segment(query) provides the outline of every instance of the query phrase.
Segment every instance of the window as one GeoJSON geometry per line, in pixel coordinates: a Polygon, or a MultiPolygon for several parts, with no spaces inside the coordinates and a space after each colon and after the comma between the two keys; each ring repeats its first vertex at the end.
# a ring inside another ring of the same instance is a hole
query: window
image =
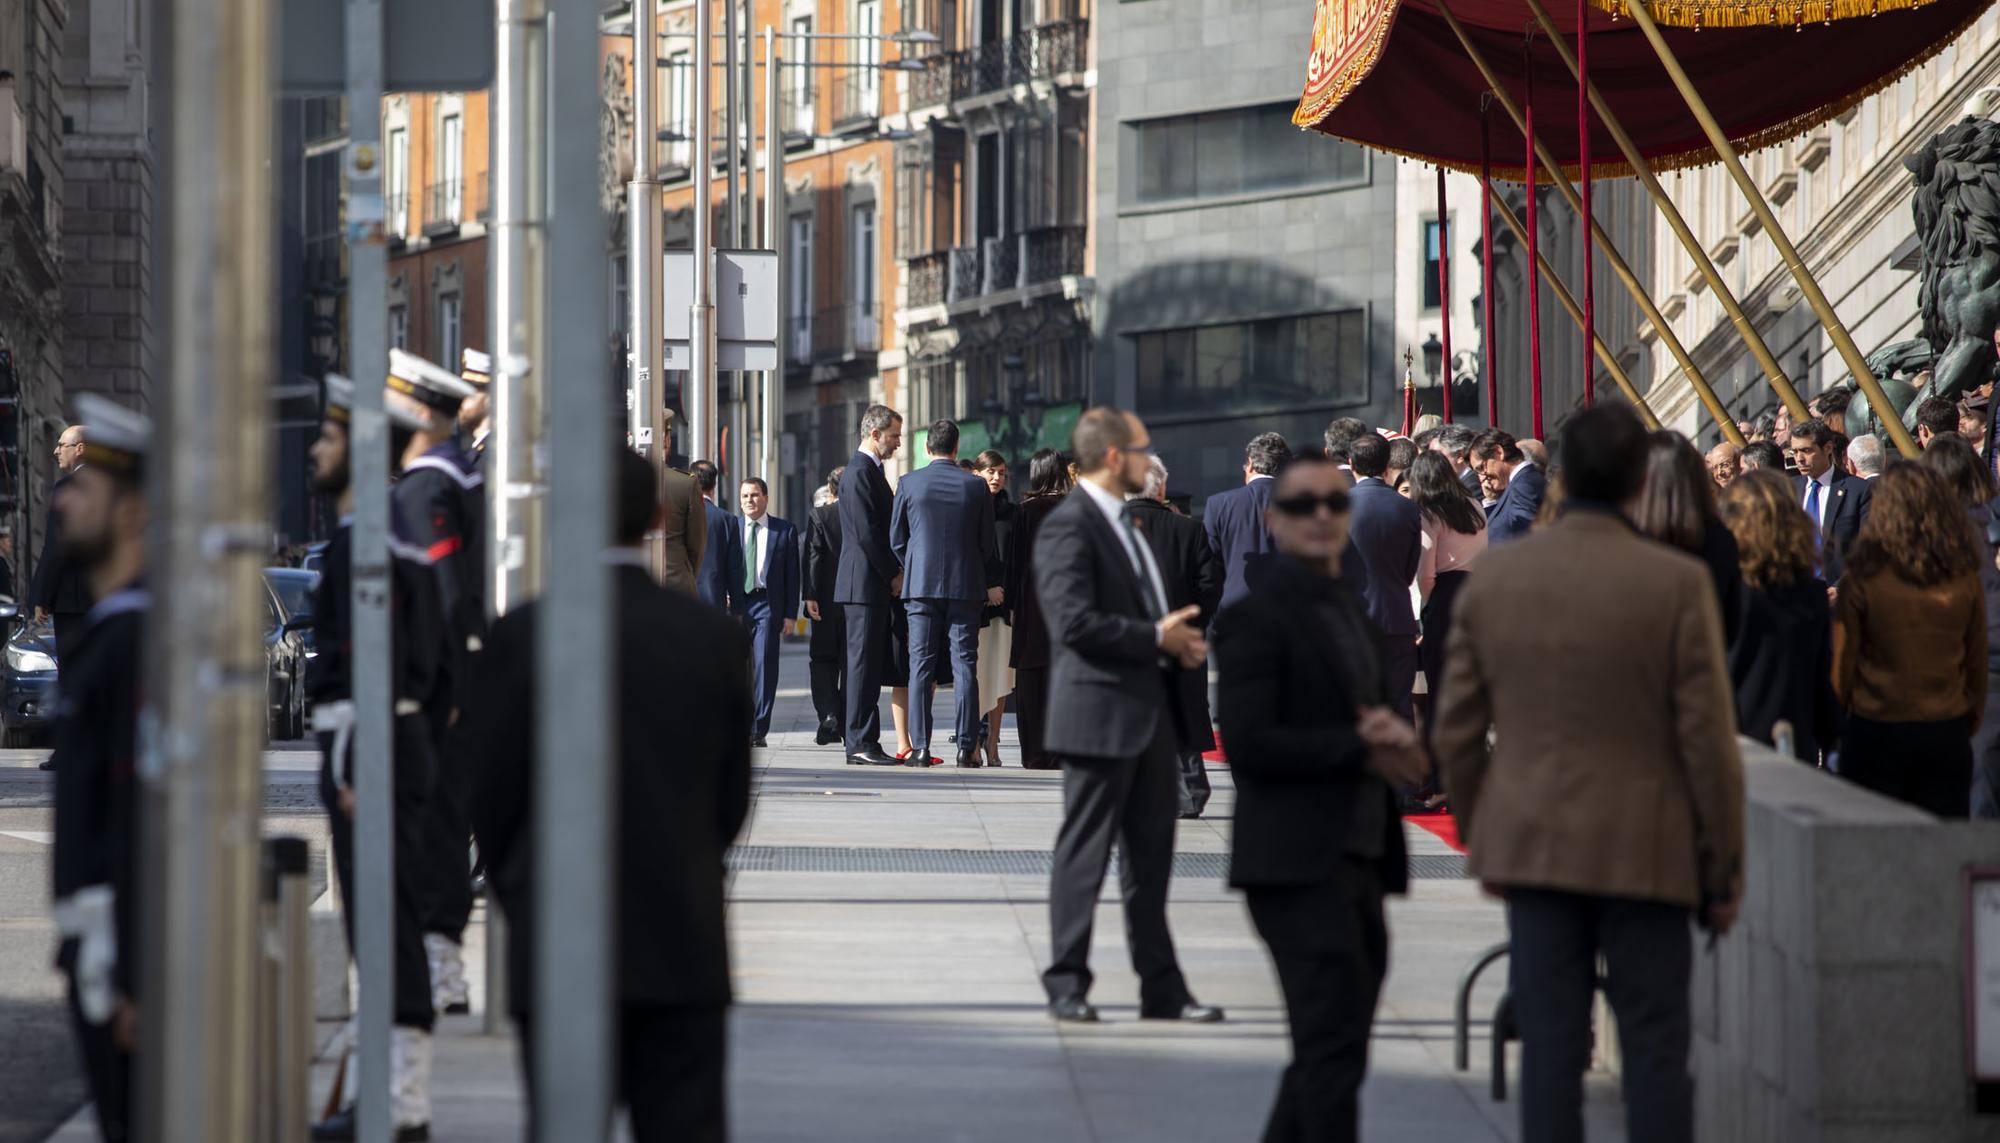
{"type": "Polygon", "coordinates": [[[1423,221],[1422,249],[1421,296],[1422,307],[1426,309],[1441,309],[1441,300],[1439,276],[1440,246],[1440,227],[1437,220],[1431,219],[1423,221]]]}
{"type": "Polygon", "coordinates": [[[813,19],[809,16],[799,16],[791,21],[792,39],[787,49],[795,54],[797,60],[789,69],[789,89],[786,100],[790,110],[787,128],[790,133],[809,136],[815,133],[813,109],[813,41],[809,38],[813,31],[813,19]]]}
{"type": "Polygon", "coordinates": [[[456,364],[460,359],[462,343],[461,310],[461,295],[455,291],[438,295],[439,362],[456,364]]]}
{"type": "Polygon", "coordinates": [[[1332,313],[1286,317],[1231,324],[1148,332],[1132,336],[1137,357],[1138,403],[1144,413],[1185,413],[1363,402],[1368,398],[1364,311],[1350,310],[1332,313]]]}
{"type": "Polygon", "coordinates": [[[898,148],[895,184],[895,250],[897,258],[908,259],[931,253],[927,220],[929,166],[923,147],[905,144],[898,148]]]}
{"type": "Polygon", "coordinates": [[[1289,123],[1293,104],[1285,103],[1128,123],[1127,129],[1136,178],[1123,192],[1127,202],[1142,204],[1272,193],[1292,190],[1358,184],[1367,178],[1367,159],[1361,148],[1354,144],[1302,134],[1289,123]]]}
{"type": "Polygon", "coordinates": [[[692,62],[688,51],[677,51],[668,56],[665,81],[665,124],[671,137],[665,152],[667,168],[686,171],[690,166],[691,139],[694,132],[691,116],[691,88],[692,62]]]}
{"type": "Polygon", "coordinates": [[[388,313],[388,343],[392,348],[408,349],[408,308],[404,305],[390,306],[388,313]]]}
{"type": "Polygon", "coordinates": [[[405,127],[390,130],[386,158],[385,187],[389,217],[389,228],[391,236],[404,236],[408,233],[409,211],[409,159],[408,132],[405,127]]]}
{"type": "Polygon", "coordinates": [[[865,38],[855,40],[854,77],[857,109],[871,115],[879,113],[880,45],[876,37],[880,35],[881,26],[879,0],[856,0],[854,35],[865,38]]]}
{"type": "Polygon", "coordinates": [[[851,209],[849,234],[851,278],[849,296],[853,299],[858,313],[866,315],[874,314],[877,291],[877,241],[874,203],[855,204],[851,209]]]}
{"type": "Polygon", "coordinates": [[[811,337],[814,297],[812,286],[814,270],[813,247],[813,217],[809,214],[795,214],[789,218],[788,285],[787,300],[793,361],[810,362],[812,350],[811,337]]]}
{"type": "Polygon", "coordinates": [[[438,163],[438,173],[441,190],[441,220],[456,223],[462,219],[463,130],[461,117],[454,114],[445,116],[441,123],[438,163]]]}
{"type": "Polygon", "coordinates": [[[622,253],[610,259],[611,281],[610,331],[615,334],[626,333],[629,325],[629,282],[627,257],[622,253]]]}

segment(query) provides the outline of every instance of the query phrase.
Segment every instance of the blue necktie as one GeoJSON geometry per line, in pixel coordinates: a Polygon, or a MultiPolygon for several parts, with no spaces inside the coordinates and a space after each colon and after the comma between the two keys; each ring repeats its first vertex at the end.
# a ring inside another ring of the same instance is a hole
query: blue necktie
{"type": "MultiPolygon", "coordinates": [[[[1821,534],[1821,522],[1819,504],[1820,483],[1816,478],[1808,477],[1808,490],[1805,509],[1813,523],[1816,555],[1823,549],[1823,538],[1821,534]]],[[[1816,560],[1815,572],[1820,571],[1816,560]]]]}

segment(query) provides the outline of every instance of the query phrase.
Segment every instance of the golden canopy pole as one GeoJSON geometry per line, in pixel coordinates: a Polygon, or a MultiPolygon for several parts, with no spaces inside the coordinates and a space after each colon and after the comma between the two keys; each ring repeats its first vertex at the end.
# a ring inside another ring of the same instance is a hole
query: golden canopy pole
{"type": "Polygon", "coordinates": [[[1734,148],[1665,41],[1642,2],[1623,5],[1652,46],[1716,152],[1777,249],[1799,287],[1903,457],[1915,458],[1920,451],[1891,405],[1866,362],[1810,271],[1806,268],[1764,196],[1747,173],[1734,148]]]}
{"type": "MultiPolygon", "coordinates": [[[[1637,276],[1617,250],[1609,235],[1593,220],[1592,231],[1611,268],[1654,327],[1718,425],[1733,425],[1733,418],[1711,388],[1637,276]]],[[[1528,134],[1525,118],[1445,0],[1438,0],[1435,5],[1501,105],[1524,136],[1528,134]]],[[[1579,216],[1582,212],[1581,199],[1546,146],[1538,138],[1532,140],[1535,151],[1552,182],[1579,216]]]]}
{"type": "MultiPolygon", "coordinates": [[[[1758,333],[1690,226],[1658,181],[1653,170],[1592,82],[1587,89],[1592,105],[1637,178],[1695,264],[1783,403],[1797,420],[1809,419],[1810,413],[1763,337],[1758,333]]],[[[1578,63],[1540,0],[1526,0],[1528,7],[1573,75],[1579,74],[1578,63]]],[[[1732,418],[1724,419],[1720,425],[1727,440],[1741,448],[1745,443],[1732,418]]]]}
{"type": "MultiPolygon", "coordinates": [[[[1605,342],[1593,332],[1588,333],[1598,357],[1630,402],[1634,405],[1648,429],[1658,429],[1661,424],[1634,383],[1605,342]]],[[[1566,288],[1545,257],[1537,253],[1536,259],[1540,266],[1543,280],[1553,291],[1580,331],[1586,331],[1583,310],[1566,288]]],[[[1525,248],[1527,240],[1527,229],[1496,191],[1490,191],[1490,199],[1498,214],[1525,248]]]]}

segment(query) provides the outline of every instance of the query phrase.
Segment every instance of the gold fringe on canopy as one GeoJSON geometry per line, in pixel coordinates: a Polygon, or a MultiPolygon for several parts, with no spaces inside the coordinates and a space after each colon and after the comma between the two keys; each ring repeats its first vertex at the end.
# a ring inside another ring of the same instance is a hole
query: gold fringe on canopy
{"type": "MultiPolygon", "coordinates": [[[[1661,26],[1699,30],[1759,27],[1800,27],[1806,24],[1858,18],[1924,7],[1928,0],[1786,0],[1758,3],[1747,0],[1651,0],[1645,6],[1649,15],[1661,26]]],[[[1591,5],[1618,18],[1630,18],[1629,0],[1590,0],[1591,5]]]]}

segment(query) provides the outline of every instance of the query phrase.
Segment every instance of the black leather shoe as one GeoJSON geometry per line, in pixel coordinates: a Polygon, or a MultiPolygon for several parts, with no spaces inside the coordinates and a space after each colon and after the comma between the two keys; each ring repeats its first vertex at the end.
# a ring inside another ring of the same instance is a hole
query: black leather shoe
{"type": "Polygon", "coordinates": [[[764,736],[758,736],[753,738],[752,743],[753,748],[767,748],[768,745],[767,740],[764,736]]]}
{"type": "Polygon", "coordinates": [[[861,765],[892,766],[901,764],[899,760],[881,751],[879,747],[871,747],[861,752],[850,754],[847,761],[851,765],[861,765]]]}
{"type": "MultiPolygon", "coordinates": [[[[354,1104],[343,1108],[311,1128],[310,1136],[314,1143],[348,1143],[358,1137],[354,1104]]],[[[427,1124],[395,1126],[392,1137],[398,1143],[428,1143],[430,1136],[427,1124]]]]}
{"type": "Polygon", "coordinates": [[[956,764],[957,768],[979,768],[984,766],[975,746],[967,745],[960,747],[957,753],[956,764]]]}
{"type": "Polygon", "coordinates": [[[38,765],[38,770],[46,772],[50,772],[54,770],[54,756],[52,753],[49,757],[41,761],[38,765]]]}
{"type": "Polygon", "coordinates": [[[840,741],[840,734],[831,719],[823,719],[820,723],[816,735],[815,744],[824,746],[840,741]]]}
{"type": "Polygon", "coordinates": [[[1097,1023],[1099,1019],[1098,1011],[1081,996],[1068,996],[1050,1003],[1049,1010],[1052,1018],[1059,1022],[1086,1023],[1097,1023]]]}
{"type": "Polygon", "coordinates": [[[1224,1011],[1219,1007],[1204,1005],[1189,1001],[1176,1010],[1156,1011],[1141,1011],[1141,1020],[1167,1020],[1194,1023],[1216,1023],[1224,1021],[1224,1011]]]}

